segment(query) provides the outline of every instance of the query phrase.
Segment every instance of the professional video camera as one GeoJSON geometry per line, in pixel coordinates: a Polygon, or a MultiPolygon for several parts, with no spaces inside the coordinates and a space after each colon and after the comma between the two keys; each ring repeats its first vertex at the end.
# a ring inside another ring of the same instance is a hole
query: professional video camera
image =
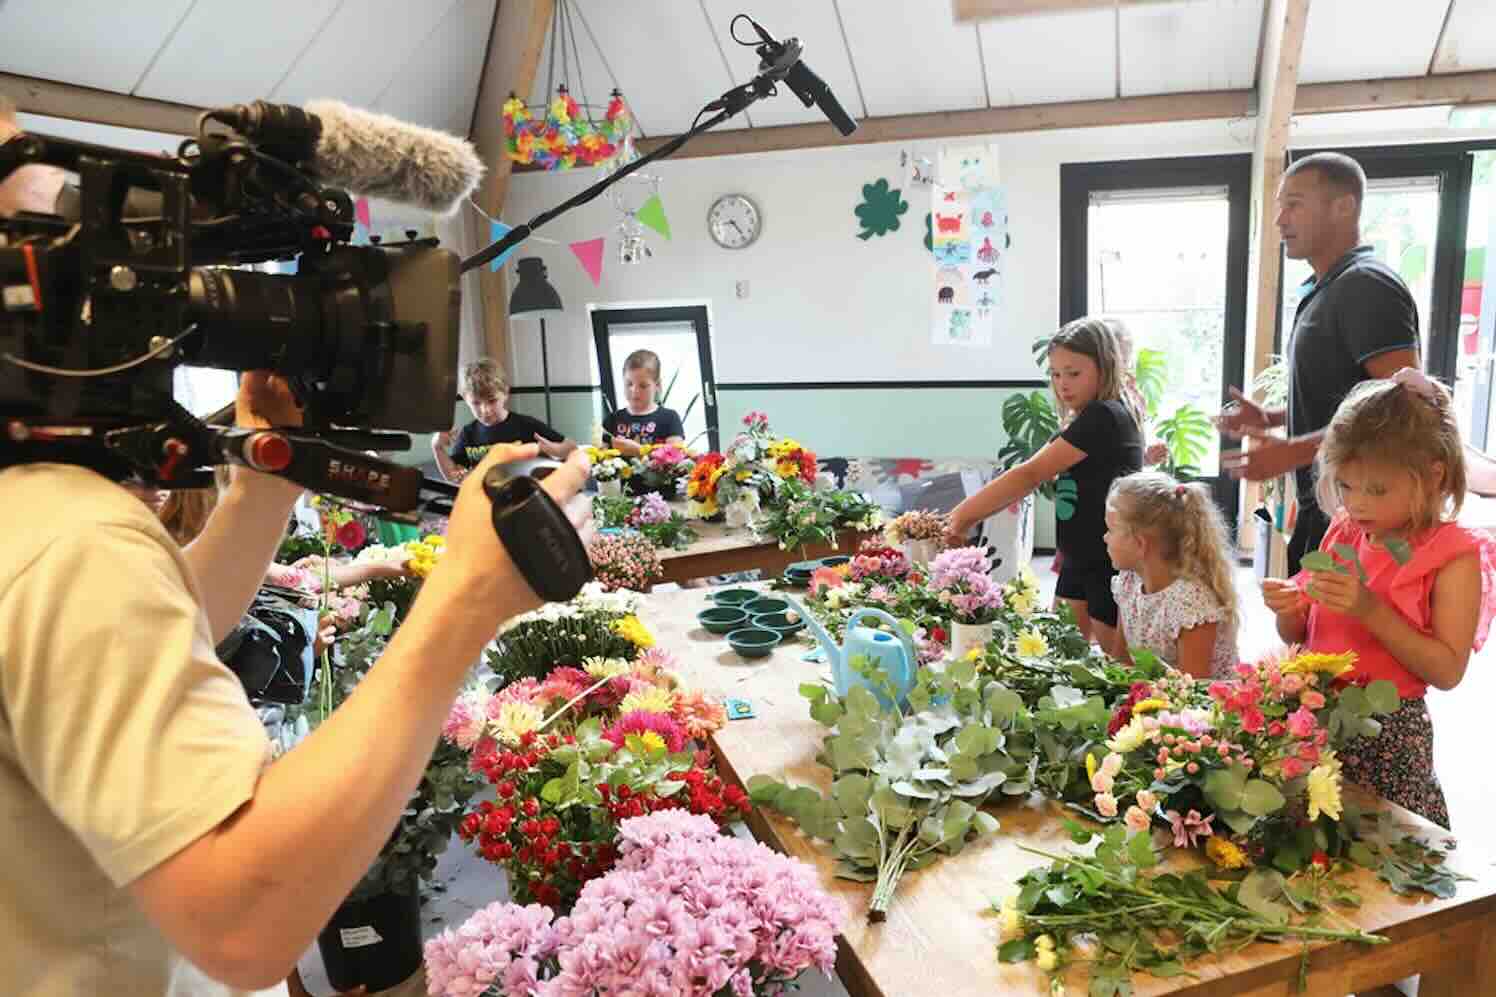
{"type": "Polygon", "coordinates": [[[180,487],[208,484],[210,466],[233,461],[287,476],[307,486],[395,510],[415,509],[423,482],[420,472],[365,455],[364,449],[409,449],[408,433],[449,429],[456,395],[459,260],[432,240],[353,247],[353,200],[324,177],[433,208],[451,207],[470,193],[483,169],[467,142],[328,101],[305,110],[260,102],[203,114],[198,138],[184,141],[174,157],[151,155],[22,132],[0,146],[0,180],[25,164],[48,164],[78,175],[53,214],[23,214],[0,221],[0,465],[42,460],[84,464],[116,478],[135,474],[149,484],[180,487]],[[178,364],[277,371],[289,379],[306,412],[303,429],[258,433],[206,426],[173,401],[173,370],[178,364]],[[296,274],[256,272],[242,265],[295,259],[296,274]],[[213,122],[230,125],[239,134],[210,130],[213,122]]]}

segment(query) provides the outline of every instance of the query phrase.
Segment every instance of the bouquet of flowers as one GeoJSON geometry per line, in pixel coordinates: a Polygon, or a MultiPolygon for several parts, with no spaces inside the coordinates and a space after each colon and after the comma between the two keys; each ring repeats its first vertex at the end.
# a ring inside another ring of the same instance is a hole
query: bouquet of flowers
{"type": "Polygon", "coordinates": [[[646,445],[641,447],[641,455],[632,461],[633,474],[630,479],[630,486],[637,493],[657,492],[668,497],[675,497],[681,484],[690,474],[695,464],[693,456],[682,448],[673,444],[646,445]]]}
{"type": "Polygon", "coordinates": [[[680,513],[674,511],[658,492],[651,492],[636,498],[600,495],[593,498],[593,521],[603,528],[631,528],[643,534],[657,547],[683,549],[696,540],[698,536],[680,513]]]}
{"type": "Polygon", "coordinates": [[[640,532],[629,530],[621,533],[600,535],[587,546],[596,579],[608,590],[628,589],[635,591],[645,591],[663,572],[654,544],[640,532]]]}
{"type": "Polygon", "coordinates": [[[609,592],[594,580],[569,602],[548,604],[508,621],[499,632],[497,644],[486,653],[487,664],[506,684],[526,678],[541,680],[558,665],[577,665],[592,659],[632,661],[654,643],[653,637],[635,615],[639,599],[633,592],[609,592]]]}
{"type": "Polygon", "coordinates": [[[622,456],[621,452],[615,449],[588,446],[587,450],[591,465],[591,475],[597,482],[608,482],[626,480],[634,474],[633,464],[622,456]]]}
{"type": "Polygon", "coordinates": [[[521,901],[536,900],[554,907],[569,906],[586,883],[610,870],[617,859],[618,824],[627,818],[680,808],[723,824],[746,817],[749,801],[739,788],[725,784],[704,755],[671,748],[671,736],[684,737],[671,718],[661,715],[638,723],[643,733],[622,733],[621,743],[605,734],[600,718],[585,720],[573,734],[538,734],[533,728],[510,740],[484,739],[475,750],[472,764],[495,789],[496,801],[484,801],[462,818],[457,833],[485,859],[507,869],[513,895],[521,901]]]}
{"type": "Polygon", "coordinates": [[[845,915],[839,903],[822,891],[812,868],[750,841],[722,835],[710,819],[667,810],[622,820],[618,828],[620,858],[614,870],[585,886],[570,916],[554,920],[544,907],[494,904],[478,912],[456,931],[448,930],[426,944],[428,991],[436,997],[529,997],[568,997],[633,992],[646,979],[656,992],[692,997],[781,994],[812,966],[830,976],[835,960],[835,936],[845,915]]]}
{"type": "Polygon", "coordinates": [[[859,492],[831,490],[814,490],[801,479],[789,479],[782,483],[777,501],[758,528],[776,538],[782,550],[818,543],[836,547],[838,531],[845,528],[866,532],[876,531],[882,524],[882,510],[869,497],[859,492]]]}
{"type": "Polygon", "coordinates": [[[885,532],[888,543],[892,546],[899,546],[908,541],[942,540],[949,525],[949,516],[927,510],[910,510],[892,519],[887,526],[885,532]]]}
{"type": "Polygon", "coordinates": [[[1175,672],[1154,683],[1140,684],[1114,710],[1106,754],[1087,760],[1095,813],[1105,819],[1122,813],[1129,830],[1143,831],[1156,821],[1168,825],[1177,847],[1205,846],[1207,856],[1223,867],[1243,867],[1264,859],[1285,872],[1303,868],[1317,850],[1333,856],[1344,854],[1354,839],[1339,826],[1343,813],[1340,764],[1335,752],[1351,739],[1380,731],[1375,716],[1394,713],[1401,705],[1394,683],[1379,680],[1364,687],[1346,683],[1355,655],[1291,651],[1238,667],[1235,678],[1205,686],[1175,672]]]}
{"type": "Polygon", "coordinates": [[[953,548],[940,554],[930,566],[930,583],[939,601],[950,608],[954,621],[966,624],[982,624],[994,622],[1003,603],[1001,588],[992,580],[985,550],[977,547],[953,548]]]}
{"type": "Polygon", "coordinates": [[[773,507],[780,500],[783,483],[790,480],[804,480],[812,484],[815,479],[815,456],[793,440],[782,440],[772,436],[766,415],[751,411],[743,420],[744,429],[722,453],[708,453],[698,460],[687,482],[688,513],[695,518],[710,518],[723,511],[737,525],[749,525],[763,506],[773,507]],[[802,478],[807,456],[810,470],[808,479],[802,478]]]}
{"type": "Polygon", "coordinates": [[[903,551],[883,544],[878,539],[871,539],[864,542],[849,564],[848,575],[852,580],[888,583],[902,581],[911,575],[911,566],[908,558],[903,551]]]}

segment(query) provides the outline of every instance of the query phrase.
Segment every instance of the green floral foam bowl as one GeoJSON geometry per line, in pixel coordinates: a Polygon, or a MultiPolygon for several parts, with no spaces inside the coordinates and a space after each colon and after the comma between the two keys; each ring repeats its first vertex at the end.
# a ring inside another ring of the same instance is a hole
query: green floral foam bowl
{"type": "Polygon", "coordinates": [[[789,603],[784,599],[773,597],[762,597],[751,600],[740,607],[754,617],[766,614],[784,613],[790,609],[789,603]]]}
{"type": "Polygon", "coordinates": [[[739,607],[760,597],[761,593],[755,590],[742,588],[731,588],[718,591],[711,595],[712,600],[720,606],[726,606],[739,607]]]}
{"type": "Polygon", "coordinates": [[[697,618],[702,627],[713,634],[726,634],[743,627],[749,623],[749,614],[742,609],[730,606],[717,606],[698,612],[697,618]]]}
{"type": "Polygon", "coordinates": [[[832,555],[820,560],[819,564],[824,567],[833,568],[850,562],[851,558],[845,555],[832,555]]]}
{"type": "Polygon", "coordinates": [[[805,628],[806,623],[799,615],[789,612],[775,612],[777,613],[758,614],[753,617],[753,625],[775,631],[785,637],[798,633],[805,628]]]}
{"type": "Polygon", "coordinates": [[[761,658],[770,654],[775,646],[782,640],[781,634],[773,630],[757,626],[752,626],[730,632],[727,636],[729,645],[743,658],[761,658]]]}

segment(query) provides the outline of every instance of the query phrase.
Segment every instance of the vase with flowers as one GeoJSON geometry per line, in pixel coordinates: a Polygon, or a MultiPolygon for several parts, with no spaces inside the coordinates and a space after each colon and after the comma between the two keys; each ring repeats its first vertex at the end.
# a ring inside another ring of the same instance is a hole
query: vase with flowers
{"type": "Polygon", "coordinates": [[[588,446],[587,451],[591,464],[591,476],[598,486],[599,493],[603,495],[616,496],[622,494],[624,484],[634,473],[633,465],[616,449],[588,446]]]}
{"type": "Polygon", "coordinates": [[[951,655],[959,659],[972,650],[984,648],[992,638],[994,623],[1003,604],[1002,591],[990,576],[990,567],[985,550],[977,547],[952,548],[940,554],[930,565],[930,585],[940,603],[948,608],[951,614],[951,655]]]}

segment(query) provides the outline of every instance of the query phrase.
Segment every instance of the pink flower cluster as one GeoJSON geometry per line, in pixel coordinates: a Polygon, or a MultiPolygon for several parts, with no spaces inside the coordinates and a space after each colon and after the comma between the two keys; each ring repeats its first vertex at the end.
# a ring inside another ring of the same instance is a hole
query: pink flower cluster
{"type": "Polygon", "coordinates": [[[939,601],[952,609],[958,622],[976,624],[991,622],[1003,604],[1001,588],[992,580],[985,550],[978,547],[964,547],[947,550],[938,555],[930,567],[930,581],[939,601]]]}
{"type": "Polygon", "coordinates": [[[768,417],[765,413],[758,411],[750,411],[742,420],[743,425],[750,430],[755,430],[766,431],[769,423],[768,417]]]}
{"type": "Polygon", "coordinates": [[[749,840],[721,835],[711,818],[674,808],[622,821],[617,844],[622,857],[613,871],[586,884],[570,916],[552,921],[552,911],[536,905],[492,904],[428,942],[425,950],[429,991],[435,997],[593,997],[596,993],[700,997],[729,992],[737,997],[779,993],[809,967],[830,974],[835,962],[835,935],[845,915],[840,903],[824,893],[812,868],[749,840]]]}
{"type": "MultiPolygon", "coordinates": [[[[1256,665],[1238,664],[1236,680],[1211,682],[1207,691],[1224,713],[1238,724],[1242,733],[1272,744],[1262,744],[1278,757],[1283,778],[1294,779],[1304,775],[1319,762],[1321,753],[1329,742],[1329,731],[1321,727],[1316,713],[1327,705],[1327,698],[1315,687],[1316,675],[1282,674],[1276,662],[1266,661],[1256,665]],[[1269,720],[1269,713],[1282,718],[1269,720]]],[[[1250,768],[1253,758],[1246,757],[1241,761],[1250,768]]],[[[1251,753],[1259,756],[1266,753],[1260,749],[1251,753]]]]}
{"type": "Polygon", "coordinates": [[[598,536],[589,544],[588,551],[597,580],[608,590],[628,589],[639,591],[646,590],[663,571],[653,543],[638,532],[626,531],[622,533],[598,536]]]}
{"type": "Polygon", "coordinates": [[[657,492],[649,492],[636,502],[627,519],[627,523],[632,526],[661,524],[670,520],[672,513],[667,501],[657,492]]]}
{"type": "Polygon", "coordinates": [[[616,747],[622,748],[628,736],[655,733],[663,740],[669,753],[682,752],[686,741],[685,733],[670,715],[642,710],[636,710],[624,715],[604,732],[603,736],[616,747]]]}
{"type": "Polygon", "coordinates": [[[519,997],[532,993],[542,975],[553,967],[556,942],[552,910],[537,904],[525,906],[496,902],[477,911],[457,929],[449,929],[426,942],[424,952],[428,991],[434,997],[477,997],[494,992],[519,997]]]}
{"type": "Polygon", "coordinates": [[[657,470],[668,470],[680,464],[690,461],[690,456],[685,450],[673,444],[665,444],[656,447],[650,451],[648,458],[649,463],[657,470]]]}
{"type": "Polygon", "coordinates": [[[865,547],[854,556],[849,566],[849,575],[852,580],[859,581],[870,578],[889,579],[901,579],[908,575],[911,566],[907,555],[900,549],[873,544],[865,547]]]}

